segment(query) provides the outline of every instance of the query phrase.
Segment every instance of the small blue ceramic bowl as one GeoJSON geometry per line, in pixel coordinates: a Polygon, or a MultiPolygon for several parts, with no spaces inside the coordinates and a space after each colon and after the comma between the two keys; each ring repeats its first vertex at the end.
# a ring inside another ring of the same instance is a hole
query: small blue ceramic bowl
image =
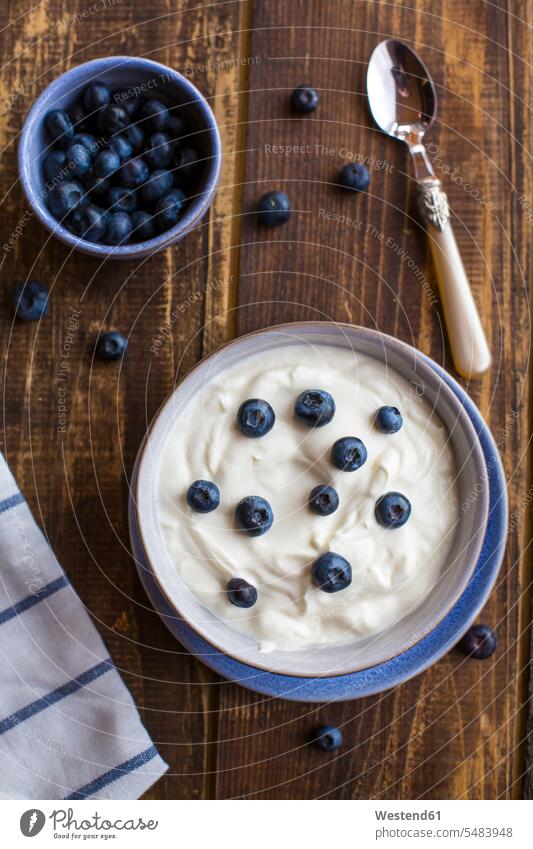
{"type": "Polygon", "coordinates": [[[212,202],[219,178],[222,158],[219,132],[212,110],[204,97],[190,81],[168,66],[144,58],[119,56],[96,59],[69,70],[48,86],[36,100],[26,119],[20,138],[18,157],[21,182],[30,205],[42,225],[69,246],[99,258],[136,259],[164,250],[184,237],[204,215],[212,202]],[[77,237],[71,233],[49,212],[46,202],[48,191],[42,169],[42,164],[50,143],[44,123],[45,116],[51,109],[68,108],[79,99],[86,86],[92,81],[103,81],[113,89],[128,89],[136,86],[146,98],[157,98],[169,106],[178,104],[185,112],[191,131],[187,138],[201,151],[205,166],[195,195],[189,199],[183,216],[176,226],[148,241],[115,246],[96,244],[77,237]]]}

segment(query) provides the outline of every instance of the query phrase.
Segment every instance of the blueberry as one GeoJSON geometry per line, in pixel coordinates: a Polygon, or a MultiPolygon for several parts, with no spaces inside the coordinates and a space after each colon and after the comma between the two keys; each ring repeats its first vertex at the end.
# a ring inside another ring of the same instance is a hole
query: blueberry
{"type": "Polygon", "coordinates": [[[213,511],[219,506],[220,500],[220,492],[218,487],[212,482],[200,479],[193,482],[189,487],[187,491],[186,498],[188,505],[197,512],[204,513],[208,513],[213,511]]]}
{"type": "Polygon", "coordinates": [[[58,109],[48,112],[45,118],[45,123],[50,136],[63,147],[66,147],[74,135],[74,130],[71,119],[65,110],[58,109]]]}
{"type": "Polygon", "coordinates": [[[308,499],[308,505],[313,512],[319,515],[325,516],[330,515],[336,511],[339,505],[339,498],[337,492],[333,487],[326,485],[320,485],[313,488],[308,499]]]}
{"type": "Polygon", "coordinates": [[[343,742],[343,735],[341,730],[331,725],[324,725],[316,730],[313,740],[316,746],[325,752],[329,752],[334,751],[340,748],[343,742]]]}
{"type": "Polygon", "coordinates": [[[240,501],[235,512],[235,516],[238,527],[250,536],[259,536],[265,533],[271,528],[274,518],[271,506],[266,499],[259,496],[247,496],[240,501]]]}
{"type": "Polygon", "coordinates": [[[80,132],[75,134],[70,145],[79,144],[83,145],[93,158],[95,157],[99,150],[99,142],[92,134],[80,132]]]}
{"type": "Polygon", "coordinates": [[[363,191],[367,189],[370,183],[370,174],[368,168],[363,163],[350,162],[343,167],[339,175],[339,182],[342,187],[357,191],[363,191]]]}
{"type": "Polygon", "coordinates": [[[171,112],[165,126],[165,131],[170,137],[172,141],[178,140],[188,132],[188,126],[185,118],[175,112],[171,112]]]}
{"type": "Polygon", "coordinates": [[[130,122],[128,114],[122,106],[115,104],[110,104],[102,109],[98,116],[98,126],[103,135],[110,136],[120,132],[128,126],[130,122]]]}
{"type": "Polygon", "coordinates": [[[108,149],[103,149],[96,157],[93,168],[95,177],[106,178],[114,174],[119,168],[121,164],[119,156],[114,150],[108,149]]]}
{"type": "Polygon", "coordinates": [[[261,197],[258,206],[259,220],[264,226],[271,227],[275,227],[281,225],[289,220],[292,215],[292,208],[288,197],[284,192],[278,191],[271,191],[261,197]]]}
{"type": "Polygon", "coordinates": [[[132,235],[132,239],[137,242],[141,242],[151,240],[155,235],[155,228],[152,216],[148,213],[144,211],[135,211],[132,216],[132,224],[133,230],[132,235]]]}
{"type": "Polygon", "coordinates": [[[149,169],[145,161],[140,156],[123,163],[119,175],[120,184],[128,188],[136,188],[145,183],[149,176],[149,169]]]}
{"type": "Polygon", "coordinates": [[[105,242],[109,245],[122,245],[127,242],[132,231],[132,222],[131,218],[127,213],[118,211],[110,214],[107,222],[105,234],[105,242]]]}
{"type": "Polygon", "coordinates": [[[84,91],[82,102],[85,109],[90,115],[106,106],[111,102],[111,92],[108,86],[100,82],[96,82],[90,84],[84,91]]]}
{"type": "Polygon", "coordinates": [[[95,348],[96,355],[101,359],[109,361],[122,359],[127,346],[127,340],[124,335],[116,331],[109,331],[100,335],[97,341],[95,348]]]}
{"type": "Polygon", "coordinates": [[[160,231],[165,231],[176,225],[179,219],[186,197],[183,191],[179,189],[175,189],[158,200],[155,206],[155,221],[156,225],[160,231]]]}
{"type": "Polygon", "coordinates": [[[336,407],[334,400],[330,394],[323,390],[313,389],[302,392],[296,402],[294,410],[297,418],[304,423],[311,427],[321,427],[329,423],[333,419],[336,407]]]}
{"type": "Polygon", "coordinates": [[[151,169],[160,169],[165,168],[171,163],[174,149],[170,136],[165,133],[161,132],[154,134],[148,138],[143,155],[143,157],[151,169]]]}
{"type": "Polygon", "coordinates": [[[126,139],[131,146],[134,154],[138,154],[143,149],[145,142],[145,133],[136,123],[128,127],[122,132],[121,136],[126,139]]]}
{"type": "Polygon", "coordinates": [[[123,212],[131,214],[137,209],[138,203],[137,196],[135,192],[125,188],[114,186],[109,190],[108,197],[108,204],[111,212],[123,212]]]}
{"type": "Polygon", "coordinates": [[[312,577],[314,585],[326,593],[335,593],[345,589],[352,583],[352,570],[348,561],[340,555],[330,551],[322,555],[313,563],[312,570],[312,577]]]}
{"type": "Polygon", "coordinates": [[[199,152],[191,145],[184,144],[178,146],[175,156],[174,163],[177,179],[187,182],[195,179],[199,176],[203,166],[199,152]]]}
{"type": "Polygon", "coordinates": [[[458,645],[459,649],[469,656],[480,660],[484,660],[490,657],[494,652],[497,646],[497,638],[495,632],[488,626],[480,624],[471,627],[466,633],[460,641],[458,645]]]}
{"type": "Polygon", "coordinates": [[[332,447],[331,456],[331,461],[335,466],[343,471],[352,472],[363,466],[367,459],[367,451],[365,446],[359,438],[355,437],[345,437],[336,441],[332,447]]]}
{"type": "Polygon", "coordinates": [[[169,193],[172,188],[173,182],[173,176],[170,171],[163,169],[159,169],[154,171],[149,177],[148,181],[141,188],[141,195],[144,201],[150,204],[154,202],[163,196],[169,193]]]}
{"type": "Polygon", "coordinates": [[[151,99],[144,102],[139,113],[139,118],[143,123],[143,127],[154,133],[164,130],[169,117],[169,112],[167,107],[161,102],[155,99],[151,99]]]}
{"type": "Polygon", "coordinates": [[[58,220],[62,220],[65,216],[77,206],[84,197],[84,190],[82,185],[76,181],[72,180],[65,180],[55,185],[49,193],[47,202],[51,212],[58,220]]]}
{"type": "Polygon", "coordinates": [[[92,162],[90,154],[84,145],[80,144],[71,144],[67,149],[65,166],[68,170],[69,174],[78,177],[82,176],[90,169],[92,162]]]}
{"type": "Polygon", "coordinates": [[[227,583],[226,590],[229,601],[234,605],[243,608],[250,608],[256,603],[258,595],[257,590],[253,585],[249,584],[246,580],[238,578],[233,578],[227,583]]]}
{"type": "Polygon", "coordinates": [[[84,108],[79,104],[75,104],[69,108],[68,113],[76,133],[85,133],[89,128],[89,123],[84,108]]]}
{"type": "Polygon", "coordinates": [[[244,435],[253,438],[261,437],[267,434],[272,428],[275,422],[275,415],[274,411],[269,403],[260,399],[249,399],[240,405],[237,415],[237,422],[238,426],[244,435]]]}
{"type": "Polygon", "coordinates": [[[92,196],[101,197],[109,191],[110,186],[110,182],[109,178],[102,177],[98,177],[90,170],[82,179],[84,185],[88,193],[92,196]]]}
{"type": "Polygon", "coordinates": [[[48,304],[49,294],[48,290],[44,285],[37,281],[29,281],[25,284],[19,284],[13,288],[11,298],[16,317],[22,320],[32,321],[41,319],[48,312],[48,304]]]}
{"type": "Polygon", "coordinates": [[[68,219],[68,227],[74,234],[80,237],[96,243],[102,239],[106,230],[107,214],[104,210],[93,204],[87,204],[82,206],[78,206],[70,215],[68,219]]]}
{"type": "Polygon", "coordinates": [[[320,99],[317,90],[311,87],[302,85],[294,89],[291,95],[290,104],[293,111],[300,113],[309,113],[315,111],[319,104],[320,99]]]}
{"type": "Polygon", "coordinates": [[[109,142],[109,148],[117,153],[122,163],[133,156],[133,148],[129,141],[122,135],[115,135],[109,142]]]}
{"type": "Polygon", "coordinates": [[[403,526],[409,518],[411,511],[411,505],[409,501],[403,494],[396,492],[391,492],[382,496],[376,501],[375,508],[375,515],[378,523],[387,528],[397,528],[403,526]]]}
{"type": "Polygon", "coordinates": [[[131,90],[125,89],[119,89],[112,92],[112,102],[122,107],[127,113],[130,119],[133,119],[137,114],[143,102],[143,100],[135,96],[131,90]]]}
{"type": "Polygon", "coordinates": [[[67,174],[65,167],[66,159],[66,155],[64,151],[58,150],[49,153],[46,157],[43,164],[43,172],[47,181],[52,181],[64,178],[67,174]]]}
{"type": "Polygon", "coordinates": [[[398,408],[391,406],[382,406],[377,411],[375,419],[376,425],[381,432],[388,434],[393,434],[400,430],[403,424],[403,419],[398,408]]]}

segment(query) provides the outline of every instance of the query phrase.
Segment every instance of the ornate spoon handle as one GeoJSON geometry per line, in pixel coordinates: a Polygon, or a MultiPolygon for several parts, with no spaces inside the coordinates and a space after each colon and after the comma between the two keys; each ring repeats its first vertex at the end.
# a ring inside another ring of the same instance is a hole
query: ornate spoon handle
{"type": "Polygon", "coordinates": [[[431,178],[418,182],[420,208],[428,230],[432,255],[436,271],[451,350],[456,370],[465,378],[478,378],[491,366],[491,354],[461,258],[450,221],[447,197],[438,178],[431,178]]]}

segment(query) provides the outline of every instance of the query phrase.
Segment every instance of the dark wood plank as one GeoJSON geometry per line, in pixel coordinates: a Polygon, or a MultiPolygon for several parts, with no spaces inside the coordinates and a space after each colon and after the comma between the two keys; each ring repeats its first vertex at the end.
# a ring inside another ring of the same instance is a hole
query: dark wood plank
{"type": "MultiPolygon", "coordinates": [[[[213,749],[212,694],[219,681],[175,642],[149,605],[140,585],[130,556],[127,529],[128,478],[148,421],[171,389],[177,374],[186,371],[201,355],[206,290],[211,279],[227,273],[220,258],[209,259],[211,244],[219,251],[228,225],[215,221],[227,212],[218,208],[218,214],[209,218],[179,246],[144,263],[102,263],[67,250],[30,219],[12,251],[5,254],[2,269],[6,302],[0,316],[4,373],[4,452],[41,525],[105,639],[118,668],[122,670],[148,728],[172,769],[148,795],[159,798],[191,798],[208,796],[213,749]],[[12,323],[8,297],[12,284],[29,276],[45,281],[52,289],[50,315],[39,325],[12,323]],[[129,335],[128,353],[122,365],[92,362],[91,348],[98,331],[115,327],[129,335]],[[150,350],[153,340],[179,303],[191,303],[156,357],[150,350]],[[68,413],[61,431],[58,389],[65,389],[68,413]],[[65,381],[59,379],[61,359],[69,361],[65,381]]],[[[222,127],[236,126],[236,68],[229,61],[237,55],[239,3],[201,6],[185,2],[113,3],[81,22],[69,21],[73,4],[57,0],[36,6],[28,0],[15,6],[5,3],[0,11],[2,28],[3,96],[9,106],[1,120],[2,146],[6,146],[2,172],[2,243],[7,240],[27,208],[17,182],[16,141],[24,116],[35,95],[63,70],[96,56],[112,54],[144,55],[182,69],[211,98],[222,127]],[[230,69],[218,73],[215,61],[228,60],[230,69]]],[[[223,286],[210,295],[209,305],[215,313],[215,298],[229,297],[223,286]]],[[[224,179],[232,185],[232,152],[229,148],[224,179]]]]}
{"type": "MultiPolygon", "coordinates": [[[[328,318],[374,326],[418,346],[448,368],[452,368],[439,307],[416,278],[416,270],[397,256],[401,248],[434,284],[427,243],[416,216],[406,150],[379,134],[370,121],[364,95],[365,64],[376,42],[392,33],[412,41],[434,73],[440,104],[439,118],[429,138],[437,170],[445,179],[462,253],[495,357],[492,373],[468,388],[494,430],[504,460],[512,510],[522,510],[526,479],[523,453],[527,440],[529,317],[526,304],[529,265],[527,220],[520,211],[518,198],[529,190],[525,131],[530,80],[525,60],[529,50],[525,25],[532,7],[522,4],[450,1],[441,15],[429,0],[406,5],[363,2],[301,4],[275,0],[254,5],[252,49],[262,60],[251,68],[238,324],[238,333],[283,321],[328,318]],[[292,197],[295,213],[289,224],[272,232],[261,230],[250,214],[264,190],[284,189],[292,197]],[[347,150],[367,157],[372,167],[371,191],[360,198],[341,193],[334,184],[347,150]],[[322,103],[314,116],[302,118],[289,114],[286,98],[295,84],[310,81],[322,91],[322,103]],[[311,145],[305,152],[273,153],[273,145],[311,145]],[[325,217],[327,211],[355,218],[356,225],[340,224],[325,217]]],[[[523,768],[523,706],[520,695],[524,684],[521,596],[527,578],[520,560],[525,523],[519,522],[511,531],[506,561],[482,619],[498,628],[500,647],[493,659],[484,665],[466,660],[454,651],[425,674],[385,695],[347,704],[311,707],[264,699],[230,685],[224,688],[220,714],[218,795],[293,798],[500,798],[517,794],[523,768]],[[342,726],[347,744],[337,756],[327,758],[305,746],[310,730],[322,720],[342,726]]]]}

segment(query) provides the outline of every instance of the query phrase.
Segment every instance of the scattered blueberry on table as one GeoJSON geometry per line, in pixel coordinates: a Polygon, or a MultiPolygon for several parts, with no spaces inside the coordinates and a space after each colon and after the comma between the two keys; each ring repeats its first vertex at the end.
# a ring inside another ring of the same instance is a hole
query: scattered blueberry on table
{"type": "Polygon", "coordinates": [[[28,281],[27,283],[16,285],[13,289],[11,295],[11,300],[16,317],[22,320],[29,321],[33,321],[41,319],[48,312],[48,307],[49,291],[43,284],[37,281],[28,281]]]}
{"type": "Polygon", "coordinates": [[[234,578],[229,581],[226,587],[226,591],[229,601],[234,605],[243,608],[250,608],[256,603],[258,596],[257,589],[245,580],[238,578],[234,578]]]}
{"type": "Polygon", "coordinates": [[[84,91],[80,99],[66,109],[56,109],[47,113],[44,121],[51,143],[42,165],[48,191],[47,202],[51,214],[76,236],[92,242],[115,246],[145,241],[175,226],[183,215],[187,199],[198,194],[203,170],[202,156],[194,144],[183,137],[191,132],[180,110],[155,99],[129,96],[127,91],[112,91],[104,82],[92,82],[84,91]],[[106,226],[95,226],[97,216],[106,226]],[[80,212],[84,207],[92,207],[89,213],[80,212]]]}
{"type": "Polygon", "coordinates": [[[411,512],[411,505],[408,499],[403,494],[396,492],[390,492],[382,496],[376,501],[375,510],[375,515],[378,523],[387,528],[398,528],[404,525],[409,519],[411,512]]]}
{"type": "Polygon", "coordinates": [[[117,360],[121,359],[127,347],[127,340],[124,335],[117,331],[109,331],[100,335],[97,341],[95,350],[96,354],[100,359],[108,361],[117,360]]]}
{"type": "Polygon", "coordinates": [[[334,465],[341,470],[347,472],[352,472],[357,470],[363,466],[367,459],[367,450],[364,444],[359,438],[348,436],[337,440],[334,444],[331,451],[331,460],[334,465]]]}
{"type": "Polygon", "coordinates": [[[497,646],[497,638],[495,632],[488,626],[482,624],[478,624],[471,627],[462,638],[458,644],[459,649],[469,656],[479,660],[484,660],[489,658],[494,652],[497,646]]]}
{"type": "Polygon", "coordinates": [[[278,191],[271,191],[261,197],[258,206],[258,212],[260,223],[267,227],[277,227],[287,222],[291,217],[293,212],[289,198],[284,192],[278,191]]]}
{"type": "Polygon", "coordinates": [[[403,419],[401,413],[396,407],[390,406],[382,406],[377,410],[375,421],[376,425],[381,432],[388,434],[393,434],[399,431],[403,424],[403,419]]]}
{"type": "Polygon", "coordinates": [[[274,518],[272,508],[267,500],[259,496],[247,496],[238,503],[235,513],[236,522],[239,528],[250,536],[259,536],[265,533],[271,528],[274,518]]]}
{"type": "Polygon", "coordinates": [[[316,389],[302,391],[297,400],[295,406],[295,414],[298,419],[305,424],[311,427],[321,427],[328,424],[333,419],[335,412],[335,402],[331,394],[324,390],[316,389]]]}
{"type": "Polygon", "coordinates": [[[345,589],[352,583],[352,571],[350,563],[342,556],[334,552],[328,551],[321,555],[313,564],[311,573],[313,581],[316,587],[327,593],[335,593],[345,589]]]}
{"type": "Polygon", "coordinates": [[[320,100],[318,92],[311,86],[302,85],[294,89],[291,95],[290,102],[292,110],[298,113],[305,114],[311,113],[317,109],[320,100]]]}
{"type": "Polygon", "coordinates": [[[359,192],[366,190],[370,183],[370,174],[367,166],[362,163],[350,162],[345,165],[341,170],[339,176],[339,184],[344,188],[359,192]]]}
{"type": "Polygon", "coordinates": [[[333,514],[337,509],[339,505],[339,497],[336,491],[332,486],[326,485],[319,485],[312,489],[308,499],[309,508],[318,515],[323,516],[327,516],[333,514]]]}
{"type": "Polygon", "coordinates": [[[325,752],[331,752],[340,748],[343,742],[343,735],[341,730],[331,725],[324,725],[317,729],[313,736],[313,742],[318,748],[325,752]]]}
{"type": "Polygon", "coordinates": [[[220,500],[220,492],[216,484],[210,481],[200,479],[193,482],[190,486],[187,492],[186,499],[189,506],[197,512],[204,513],[208,513],[213,511],[219,506],[220,500]]]}
{"type": "Polygon", "coordinates": [[[269,403],[261,399],[249,399],[240,405],[237,415],[237,424],[242,433],[248,437],[253,438],[259,438],[267,434],[273,428],[275,421],[275,415],[274,411],[269,403]]]}

